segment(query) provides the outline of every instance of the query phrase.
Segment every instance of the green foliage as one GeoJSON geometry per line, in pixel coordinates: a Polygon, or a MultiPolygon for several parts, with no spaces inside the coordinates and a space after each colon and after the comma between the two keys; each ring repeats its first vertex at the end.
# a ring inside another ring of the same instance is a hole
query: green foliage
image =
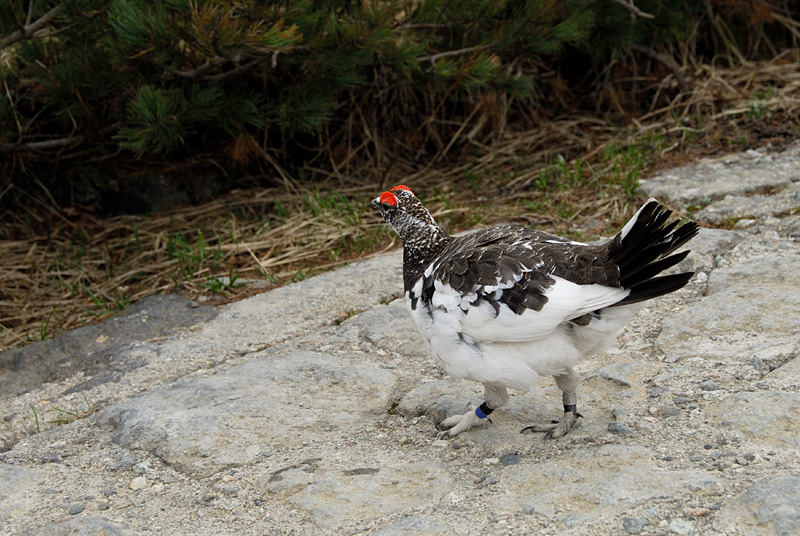
{"type": "Polygon", "coordinates": [[[653,18],[635,16],[619,3],[588,0],[414,0],[301,0],[293,3],[256,0],[42,0],[10,2],[11,9],[0,10],[0,99],[0,148],[16,155],[6,162],[6,175],[58,165],[59,177],[72,177],[91,165],[114,177],[133,160],[157,161],[167,159],[180,166],[205,155],[243,166],[266,148],[285,167],[299,166],[329,150],[324,162],[336,162],[332,152],[341,143],[349,147],[378,140],[408,149],[414,156],[426,147],[418,135],[423,126],[439,131],[438,138],[450,140],[455,128],[442,119],[465,117],[486,95],[495,95],[503,106],[526,111],[549,91],[540,73],[550,70],[582,84],[589,74],[596,77],[632,45],[663,49],[694,39],[712,55],[724,47],[749,46],[746,37],[753,25],[774,25],[767,8],[733,7],[723,0],[688,3],[675,0],[637,0],[636,6],[653,18]],[[726,38],[717,44],[708,28],[724,30],[726,38]]]}

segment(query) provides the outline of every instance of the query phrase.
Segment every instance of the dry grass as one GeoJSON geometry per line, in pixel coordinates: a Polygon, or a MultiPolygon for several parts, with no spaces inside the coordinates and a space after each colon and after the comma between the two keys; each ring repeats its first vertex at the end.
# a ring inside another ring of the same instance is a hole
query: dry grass
{"type": "MultiPolygon", "coordinates": [[[[370,153],[370,144],[352,148],[314,188],[282,173],[282,188],[235,191],[203,205],[176,208],[169,214],[99,218],[87,212],[60,210],[42,201],[39,208],[3,214],[0,279],[0,351],[58,335],[69,329],[104,319],[149,294],[179,291],[214,304],[236,299],[351,261],[400,246],[387,225],[365,207],[369,199],[390,185],[409,183],[451,231],[500,222],[516,222],[585,238],[607,233],[631,214],[636,181],[656,168],[686,162],[696,155],[745,148],[769,141],[776,146],[798,137],[797,111],[800,107],[800,52],[791,49],[764,63],[740,62],[741,68],[687,64],[684,69],[694,91],[678,94],[669,107],[653,109],[620,128],[598,117],[587,115],[555,118],[525,132],[513,132],[514,118],[496,118],[497,108],[481,101],[440,147],[429,166],[420,169],[411,158],[388,161],[370,153]],[[477,133],[491,123],[498,130],[491,146],[479,144],[477,133]],[[346,163],[348,177],[382,177],[378,179],[344,180],[341,170],[346,163]],[[456,144],[462,156],[450,159],[456,144]],[[475,158],[463,157],[472,149],[475,158]]],[[[673,78],[650,82],[658,92],[678,85],[673,78]]],[[[325,172],[308,168],[317,179],[325,172]]]]}

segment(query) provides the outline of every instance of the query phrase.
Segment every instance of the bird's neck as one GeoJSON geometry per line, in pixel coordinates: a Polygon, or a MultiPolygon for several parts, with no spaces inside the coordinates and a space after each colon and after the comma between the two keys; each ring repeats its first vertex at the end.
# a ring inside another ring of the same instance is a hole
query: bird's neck
{"type": "Polygon", "coordinates": [[[425,269],[436,256],[454,239],[435,223],[427,225],[424,231],[420,229],[405,236],[401,235],[404,246],[404,280],[408,290],[418,278],[422,276],[425,269]]]}

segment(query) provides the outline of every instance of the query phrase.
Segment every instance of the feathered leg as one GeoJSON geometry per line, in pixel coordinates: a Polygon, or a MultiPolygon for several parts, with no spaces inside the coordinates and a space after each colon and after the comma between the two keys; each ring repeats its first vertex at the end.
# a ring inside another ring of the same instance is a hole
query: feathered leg
{"type": "Polygon", "coordinates": [[[545,432],[544,439],[554,439],[564,436],[574,425],[577,420],[581,416],[577,411],[577,397],[576,392],[580,377],[571,367],[565,374],[554,377],[556,384],[562,392],[562,399],[564,406],[564,414],[561,421],[553,421],[552,424],[538,425],[531,425],[522,429],[520,433],[541,432],[545,432]]]}
{"type": "Polygon", "coordinates": [[[438,434],[438,439],[444,439],[455,436],[474,427],[491,421],[487,416],[493,411],[507,404],[508,400],[508,392],[506,387],[483,384],[485,389],[484,402],[477,408],[462,415],[451,416],[439,423],[438,427],[446,430],[438,434]]]}

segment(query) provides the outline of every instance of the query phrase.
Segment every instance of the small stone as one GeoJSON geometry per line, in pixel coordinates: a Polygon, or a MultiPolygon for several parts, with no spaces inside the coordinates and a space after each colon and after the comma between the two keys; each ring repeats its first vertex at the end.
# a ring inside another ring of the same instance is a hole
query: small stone
{"type": "Polygon", "coordinates": [[[517,454],[505,454],[500,457],[500,461],[503,466],[515,465],[520,463],[521,459],[517,454]]]}
{"type": "Polygon", "coordinates": [[[99,499],[97,502],[97,509],[101,511],[106,510],[110,508],[110,501],[107,499],[99,499]]]}
{"type": "Polygon", "coordinates": [[[660,386],[652,389],[651,389],[650,393],[650,397],[653,398],[657,398],[661,396],[661,394],[668,392],[668,388],[664,386],[660,386]]]}
{"type": "Polygon", "coordinates": [[[79,514],[85,510],[85,506],[80,504],[76,505],[72,505],[69,509],[69,512],[68,510],[69,515],[75,515],[79,514]]]}
{"type": "Polygon", "coordinates": [[[147,480],[144,476],[140,476],[135,478],[130,482],[129,486],[131,490],[139,490],[145,488],[147,485],[147,480]]]}
{"type": "Polygon", "coordinates": [[[627,534],[640,534],[648,523],[647,519],[641,518],[633,518],[627,517],[622,519],[623,528],[627,534]]]}
{"type": "Polygon", "coordinates": [[[683,519],[678,518],[671,521],[668,527],[669,532],[673,534],[684,535],[688,534],[694,530],[694,525],[690,522],[683,519]]]}
{"type": "Polygon", "coordinates": [[[700,389],[704,391],[713,391],[717,390],[717,386],[713,380],[707,380],[700,384],[700,389]]]}
{"type": "Polygon", "coordinates": [[[495,457],[488,457],[490,458],[485,458],[483,461],[484,465],[496,465],[500,463],[500,459],[495,457]]]}
{"type": "Polygon", "coordinates": [[[48,451],[43,455],[42,460],[45,463],[61,463],[62,461],[61,457],[57,453],[52,451],[48,451]]]}
{"type": "Polygon", "coordinates": [[[152,469],[152,465],[147,461],[143,461],[135,464],[132,468],[135,473],[141,475],[145,474],[152,469]]]}
{"type": "Polygon", "coordinates": [[[237,495],[240,490],[239,486],[233,485],[229,485],[217,484],[213,486],[213,489],[225,495],[233,496],[237,495]]]}
{"type": "Polygon", "coordinates": [[[750,463],[743,457],[736,457],[735,460],[736,463],[741,466],[746,466],[750,463]]]}
{"type": "Polygon", "coordinates": [[[690,514],[694,517],[705,517],[709,516],[713,512],[708,508],[703,508],[694,508],[690,510],[690,514]]]}
{"type": "Polygon", "coordinates": [[[629,427],[617,421],[613,421],[607,426],[608,431],[616,435],[623,436],[629,435],[633,432],[629,427]]]}

